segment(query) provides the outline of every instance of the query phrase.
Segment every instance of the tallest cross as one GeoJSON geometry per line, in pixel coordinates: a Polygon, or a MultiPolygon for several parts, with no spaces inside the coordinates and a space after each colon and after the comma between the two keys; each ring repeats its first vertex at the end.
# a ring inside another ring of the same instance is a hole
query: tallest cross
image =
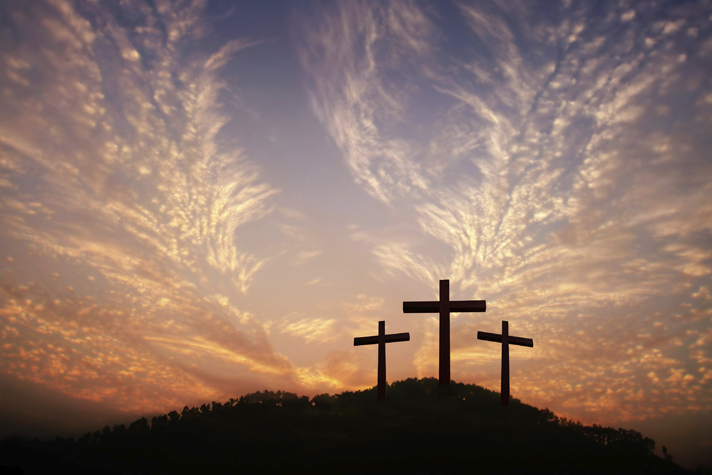
{"type": "Polygon", "coordinates": [[[449,301],[449,280],[440,280],[440,286],[439,301],[429,301],[403,302],[403,309],[404,313],[439,313],[439,386],[450,385],[450,312],[486,312],[486,300],[449,301]]]}

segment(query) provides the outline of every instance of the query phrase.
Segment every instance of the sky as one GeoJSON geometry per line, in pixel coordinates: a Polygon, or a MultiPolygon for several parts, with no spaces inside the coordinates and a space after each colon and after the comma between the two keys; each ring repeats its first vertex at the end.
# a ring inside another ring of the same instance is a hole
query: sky
{"type": "Polygon", "coordinates": [[[284,390],[312,396],[375,386],[377,347],[353,347],[353,337],[375,335],[382,319],[388,333],[410,332],[410,341],[387,345],[387,380],[438,376],[438,315],[402,313],[402,301],[437,300],[439,279],[449,279],[452,300],[487,300],[487,312],[451,315],[452,380],[500,390],[500,346],[476,339],[477,331],[499,333],[505,319],[511,335],[534,339],[534,348],[510,347],[512,396],[584,423],[635,429],[663,444],[682,466],[712,465],[712,55],[712,1],[317,1],[0,0],[0,431],[0,436],[66,436],[260,390],[284,390]]]}

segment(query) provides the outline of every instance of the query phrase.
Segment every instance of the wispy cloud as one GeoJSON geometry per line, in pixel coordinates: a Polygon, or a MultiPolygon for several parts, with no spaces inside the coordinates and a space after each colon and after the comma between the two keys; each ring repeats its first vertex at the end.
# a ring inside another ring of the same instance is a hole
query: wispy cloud
{"type": "MultiPolygon", "coordinates": [[[[644,418],[659,405],[677,411],[712,408],[700,355],[688,347],[702,330],[692,315],[704,315],[709,303],[699,300],[684,308],[693,290],[709,284],[710,175],[704,129],[711,123],[706,72],[709,7],[671,4],[668,9],[653,9],[640,2],[621,8],[612,4],[594,13],[591,5],[572,1],[563,6],[495,3],[459,4],[457,18],[448,18],[448,27],[459,23],[459,47],[450,46],[444,18],[419,4],[363,2],[334,7],[309,26],[301,51],[302,63],[310,75],[314,109],[342,151],[347,166],[365,191],[391,206],[405,227],[357,237],[368,244],[385,270],[435,286],[437,279],[449,277],[459,298],[487,298],[488,314],[467,320],[453,337],[454,361],[462,361],[462,377],[484,377],[475,329],[509,318],[538,343],[526,356],[527,375],[520,379],[520,391],[542,405],[553,399],[576,415],[593,414],[629,418],[638,417],[632,408],[646,406],[644,418]],[[402,33],[419,28],[428,46],[403,40],[402,33]],[[408,10],[409,16],[399,19],[395,28],[390,8],[408,10]],[[660,373],[655,384],[646,376],[657,368],[660,373]]],[[[432,373],[437,326],[424,326],[425,343],[415,360],[419,373],[432,373]]],[[[487,382],[496,387],[496,365],[487,363],[487,382]]]]}
{"type": "Polygon", "coordinates": [[[381,128],[391,122],[400,123],[405,122],[407,112],[404,106],[410,91],[400,87],[401,81],[390,76],[400,68],[410,66],[409,61],[432,50],[431,42],[434,32],[432,23],[413,2],[395,2],[383,6],[352,2],[333,12],[332,16],[310,25],[305,41],[307,46],[301,55],[302,64],[314,79],[316,89],[330,97],[315,97],[314,108],[345,155],[347,163],[358,182],[363,184],[369,193],[387,203],[394,198],[394,191],[409,192],[427,187],[428,182],[411,157],[415,152],[410,143],[393,136],[387,136],[381,128]],[[308,53],[318,47],[324,56],[318,58],[308,53]]]}
{"type": "Polygon", "coordinates": [[[202,2],[165,3],[77,4],[60,0],[7,7],[23,41],[2,52],[3,113],[0,122],[0,168],[2,237],[8,261],[4,263],[2,301],[3,372],[51,386],[73,396],[104,401],[126,410],[149,409],[184,404],[187,398],[206,398],[227,387],[225,374],[249,373],[277,376],[293,373],[293,366],[272,349],[261,326],[251,315],[234,307],[234,298],[247,292],[256,274],[270,258],[237,246],[238,228],[261,219],[273,211],[272,196],[278,191],[259,179],[259,169],[242,152],[224,148],[218,134],[229,119],[220,112],[221,94],[228,93],[218,71],[253,42],[233,39],[210,55],[186,49],[206,36],[202,2]],[[42,262],[46,269],[30,272],[31,262],[42,262]],[[198,364],[209,359],[212,366],[198,364]]]}

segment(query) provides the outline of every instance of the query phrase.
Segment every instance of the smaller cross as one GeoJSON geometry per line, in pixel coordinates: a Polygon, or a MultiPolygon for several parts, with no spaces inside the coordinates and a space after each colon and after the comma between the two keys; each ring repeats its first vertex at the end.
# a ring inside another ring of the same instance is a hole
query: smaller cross
{"type": "Polygon", "coordinates": [[[354,346],[360,346],[365,345],[378,344],[378,391],[377,389],[378,400],[382,400],[386,398],[386,351],[385,344],[393,342],[410,341],[409,333],[401,333],[385,335],[385,321],[379,321],[379,332],[377,336],[361,337],[354,338],[354,346]]]}
{"type": "Polygon", "coordinates": [[[501,379],[501,406],[508,406],[510,397],[509,372],[509,343],[520,346],[533,347],[533,340],[531,339],[512,336],[508,335],[508,321],[502,321],[502,333],[501,335],[478,331],[477,339],[482,340],[497,342],[502,344],[501,379]]]}

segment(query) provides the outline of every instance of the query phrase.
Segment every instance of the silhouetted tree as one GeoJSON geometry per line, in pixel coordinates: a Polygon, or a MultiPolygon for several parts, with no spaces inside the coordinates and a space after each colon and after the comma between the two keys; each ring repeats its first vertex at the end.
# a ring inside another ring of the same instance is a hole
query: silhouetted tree
{"type": "Polygon", "coordinates": [[[185,406],[181,414],[181,420],[186,420],[194,418],[200,413],[198,409],[196,408],[188,408],[188,406],[185,406]]]}
{"type": "Polygon", "coordinates": [[[174,425],[179,421],[181,416],[176,410],[169,412],[167,415],[170,421],[170,425],[174,425]]]}
{"type": "Polygon", "coordinates": [[[160,416],[156,416],[152,418],[151,423],[151,430],[162,430],[167,428],[169,424],[168,421],[168,416],[166,415],[162,415],[160,416]]]}
{"type": "Polygon", "coordinates": [[[150,429],[149,427],[147,418],[142,417],[129,425],[128,429],[128,433],[132,435],[144,435],[148,433],[150,429]]]}
{"type": "Polygon", "coordinates": [[[320,395],[314,396],[311,401],[312,405],[319,410],[329,411],[331,409],[336,405],[337,400],[336,398],[325,393],[320,395]]]}
{"type": "Polygon", "coordinates": [[[668,454],[666,446],[663,445],[662,447],[662,451],[664,456],[664,460],[672,462],[673,461],[673,457],[672,456],[668,454]]]}

